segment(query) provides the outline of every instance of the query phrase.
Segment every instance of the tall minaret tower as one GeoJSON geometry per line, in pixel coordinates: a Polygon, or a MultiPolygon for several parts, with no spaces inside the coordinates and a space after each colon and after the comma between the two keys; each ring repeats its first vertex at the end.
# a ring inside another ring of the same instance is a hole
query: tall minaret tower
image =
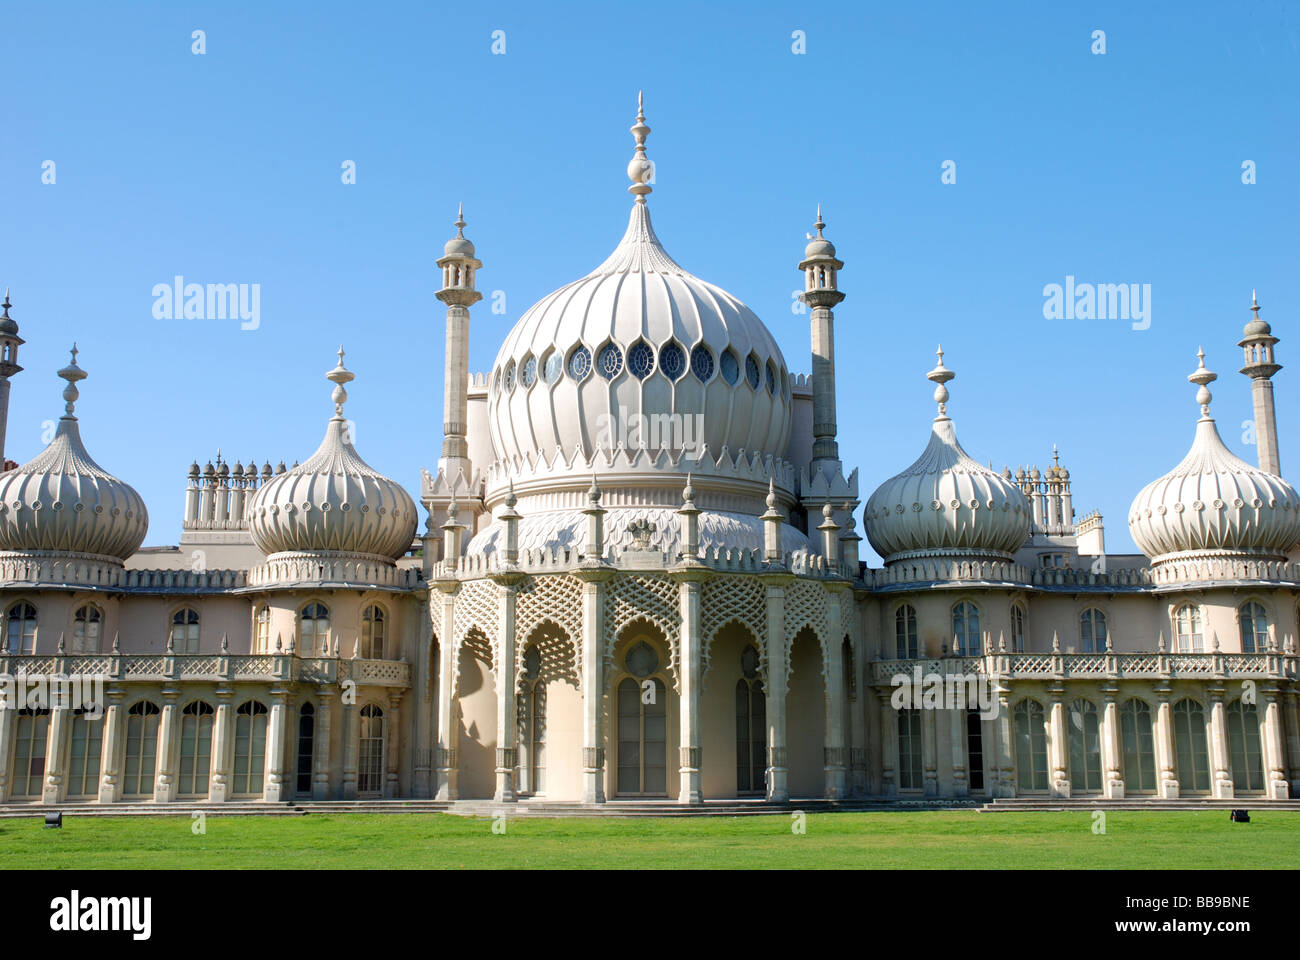
{"type": "Polygon", "coordinates": [[[18,347],[26,342],[19,336],[17,323],[10,317],[9,312],[11,306],[8,287],[6,288],[3,302],[0,305],[3,312],[0,316],[0,470],[3,470],[10,388],[10,377],[24,369],[17,364],[18,347]]]}
{"type": "Polygon", "coordinates": [[[436,262],[443,272],[442,287],[436,296],[447,305],[444,386],[444,442],[439,467],[450,483],[455,484],[458,473],[463,473],[466,483],[470,478],[472,469],[468,459],[467,431],[468,397],[469,307],[483,297],[474,287],[474,274],[482,265],[475,257],[475,248],[464,234],[463,206],[458,209],[457,235],[446,243],[444,256],[436,262]]]}
{"type": "Polygon", "coordinates": [[[836,474],[840,472],[837,435],[833,320],[832,308],[844,299],[845,294],[837,290],[836,274],[845,265],[837,259],[834,245],[823,237],[824,224],[819,204],[815,226],[817,234],[806,246],[805,256],[799,267],[805,274],[805,289],[799,298],[812,308],[811,332],[813,392],[813,441],[811,473],[833,463],[836,474]]]}
{"type": "Polygon", "coordinates": [[[1271,325],[1259,318],[1259,306],[1253,290],[1251,308],[1255,317],[1244,326],[1243,339],[1237,344],[1245,350],[1245,365],[1239,372],[1251,378],[1253,404],[1259,468],[1280,477],[1280,468],[1272,378],[1283,367],[1275,362],[1273,347],[1279,339],[1271,335],[1271,325]]]}

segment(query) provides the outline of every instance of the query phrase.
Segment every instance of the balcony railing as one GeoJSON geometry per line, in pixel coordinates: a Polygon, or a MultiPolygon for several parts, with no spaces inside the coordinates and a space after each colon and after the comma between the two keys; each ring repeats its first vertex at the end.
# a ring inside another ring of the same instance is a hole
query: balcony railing
{"type": "Polygon", "coordinates": [[[1275,652],[1250,654],[1214,652],[1210,653],[1110,652],[1098,654],[1041,653],[993,653],[984,656],[878,660],[871,664],[872,683],[888,685],[895,675],[913,676],[918,666],[923,674],[970,674],[1009,679],[1177,679],[1225,680],[1246,679],[1294,680],[1300,678],[1300,656],[1275,652]]]}
{"type": "Polygon", "coordinates": [[[304,658],[291,654],[251,655],[228,654],[180,655],[132,655],[116,654],[94,655],[22,655],[0,654],[0,676],[24,674],[28,676],[101,676],[110,681],[143,682],[183,681],[239,681],[337,683],[351,680],[360,685],[407,687],[411,686],[411,664],[405,661],[328,658],[304,658]]]}

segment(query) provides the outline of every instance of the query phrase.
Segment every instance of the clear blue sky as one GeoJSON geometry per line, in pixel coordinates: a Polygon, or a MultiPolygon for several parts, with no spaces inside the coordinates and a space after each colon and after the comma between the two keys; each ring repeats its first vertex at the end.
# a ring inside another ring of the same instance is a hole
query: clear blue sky
{"type": "Polygon", "coordinates": [[[509,327],[533,301],[598,264],[622,235],[630,200],[625,188],[637,89],[644,89],[658,183],[651,200],[657,231],[676,260],[744,300],[772,327],[793,370],[808,369],[808,321],[789,310],[805,236],[819,200],[845,266],[837,325],[841,451],[861,469],[861,497],[914,459],[928,438],[933,350],[941,340],[956,377],[950,410],[970,454],[997,466],[1048,461],[1055,441],[1073,475],[1075,507],[1103,509],[1111,551],[1133,550],[1125,519],[1132,496],[1186,453],[1197,413],[1187,375],[1199,343],[1219,376],[1214,408],[1227,444],[1253,462],[1240,430],[1251,409],[1237,341],[1254,286],[1280,343],[1277,389],[1283,467],[1300,470],[1300,314],[1296,226],[1300,209],[1300,6],[1265,3],[771,4],[6,3],[0,14],[0,284],[10,285],[25,345],[12,394],[6,455],[23,462],[40,451],[42,422],[61,414],[59,368],[74,337],[88,373],[78,410],[91,454],[142,492],[151,510],[150,543],[176,543],[190,459],[302,459],[316,449],[331,411],[326,373],[341,341],[357,376],[348,405],[363,456],[418,494],[420,466],[435,466],[441,438],[443,312],[435,263],[461,200],[483,264],[480,288],[506,291],[507,315],[474,309],[471,368],[486,371],[509,327]],[[261,283],[261,328],[244,332],[237,321],[155,320],[151,289],[178,274],[193,282],[261,283]],[[1135,332],[1125,320],[1044,320],[1042,288],[1070,274],[1085,282],[1152,284],[1152,327],[1135,332]],[[356,161],[357,185],[340,183],[342,161],[356,161]],[[192,30],[206,31],[206,55],[191,54],[192,30]],[[505,30],[506,55],[492,55],[492,31],[505,30]],[[957,184],[940,183],[943,161],[956,162],[957,184]],[[1257,184],[1241,184],[1242,161],[1256,163],[1257,184]],[[1090,53],[1095,29],[1106,31],[1106,55],[1090,53]],[[806,31],[806,55],[792,54],[792,31],[806,31]],[[45,160],[55,160],[56,184],[41,183],[45,160]]]}

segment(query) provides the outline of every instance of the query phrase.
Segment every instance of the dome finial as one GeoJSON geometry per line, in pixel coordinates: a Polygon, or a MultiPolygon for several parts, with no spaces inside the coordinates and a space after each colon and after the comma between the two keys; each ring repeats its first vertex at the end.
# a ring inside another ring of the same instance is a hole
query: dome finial
{"type": "Polygon", "coordinates": [[[816,221],[814,225],[817,232],[817,239],[823,239],[823,230],[825,226],[822,215],[820,203],[818,201],[817,210],[816,221]]]}
{"type": "Polygon", "coordinates": [[[949,396],[946,383],[955,378],[955,373],[944,366],[943,360],[944,352],[940,343],[936,352],[937,366],[925,376],[937,384],[933,397],[938,406],[938,415],[935,420],[947,419],[946,406],[949,396]]]}
{"type": "Polygon", "coordinates": [[[12,305],[10,301],[10,289],[6,285],[4,299],[0,306],[3,309],[3,313],[0,319],[10,319],[9,314],[9,310],[12,305]]]}
{"type": "Polygon", "coordinates": [[[1189,382],[1197,384],[1199,388],[1196,397],[1196,402],[1201,405],[1202,419],[1206,420],[1211,419],[1209,409],[1212,396],[1207,385],[1217,379],[1217,374],[1207,369],[1204,362],[1205,355],[1203,349],[1198,347],[1198,367],[1188,378],[1189,382]]]}
{"type": "Polygon", "coordinates": [[[458,232],[457,237],[464,240],[463,231],[464,227],[467,225],[463,218],[463,202],[458,204],[458,217],[454,224],[457,228],[458,232]]]}
{"type": "MultiPolygon", "coordinates": [[[[1252,292],[1252,305],[1250,309],[1256,314],[1256,319],[1258,316],[1259,306],[1257,300],[1256,290],[1253,287],[1252,292]]],[[[6,289],[6,300],[8,293],[6,289]]]]}
{"type": "Polygon", "coordinates": [[[58,376],[66,380],[68,384],[62,394],[65,404],[65,419],[75,420],[74,411],[75,403],[79,396],[79,392],[75,384],[86,378],[88,374],[77,365],[76,360],[78,350],[75,341],[70,351],[71,357],[69,365],[58,371],[58,376]]]}
{"type": "Polygon", "coordinates": [[[654,174],[654,164],[646,158],[645,145],[646,137],[652,130],[645,122],[642,93],[638,91],[638,113],[636,123],[630,128],[636,143],[635,155],[628,165],[627,172],[633,184],[627,189],[636,196],[636,202],[644,204],[647,195],[653,191],[649,183],[654,174]]]}
{"type": "Polygon", "coordinates": [[[338,351],[338,366],[326,374],[327,378],[336,384],[332,394],[332,400],[335,405],[335,419],[342,419],[342,408],[348,397],[344,385],[354,379],[354,374],[345,368],[344,361],[345,352],[341,344],[338,351]]]}

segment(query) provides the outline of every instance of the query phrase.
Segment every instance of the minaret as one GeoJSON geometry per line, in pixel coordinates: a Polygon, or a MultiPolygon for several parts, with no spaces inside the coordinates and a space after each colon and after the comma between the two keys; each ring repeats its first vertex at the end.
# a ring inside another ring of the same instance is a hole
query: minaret
{"type": "Polygon", "coordinates": [[[474,287],[474,273],[482,264],[475,257],[474,245],[462,235],[465,224],[462,205],[458,210],[457,235],[446,243],[444,256],[436,262],[442,269],[442,287],[436,296],[447,305],[444,383],[444,442],[439,467],[451,484],[455,485],[457,473],[463,473],[467,482],[471,474],[467,446],[469,318],[469,307],[483,297],[474,287]]]}
{"type": "Polygon", "coordinates": [[[836,257],[834,245],[823,237],[824,224],[819,204],[815,226],[817,234],[807,245],[804,259],[798,266],[805,274],[805,290],[799,298],[812,308],[811,331],[813,393],[813,429],[812,470],[816,471],[821,461],[834,461],[838,473],[839,459],[837,440],[833,319],[832,308],[843,300],[845,295],[837,290],[836,274],[844,265],[836,257]]]}
{"type": "Polygon", "coordinates": [[[1245,325],[1242,340],[1237,344],[1245,350],[1245,365],[1239,372],[1251,378],[1254,415],[1259,468],[1280,477],[1280,469],[1273,390],[1271,379],[1282,367],[1275,362],[1273,347],[1279,340],[1271,335],[1270,325],[1259,317],[1259,306],[1253,290],[1251,308],[1255,318],[1245,325]]]}
{"type": "Polygon", "coordinates": [[[4,299],[0,306],[4,312],[0,316],[0,471],[3,471],[4,456],[10,388],[10,377],[24,369],[17,362],[18,346],[26,342],[18,334],[18,324],[8,315],[11,306],[8,287],[6,288],[4,299]]]}

